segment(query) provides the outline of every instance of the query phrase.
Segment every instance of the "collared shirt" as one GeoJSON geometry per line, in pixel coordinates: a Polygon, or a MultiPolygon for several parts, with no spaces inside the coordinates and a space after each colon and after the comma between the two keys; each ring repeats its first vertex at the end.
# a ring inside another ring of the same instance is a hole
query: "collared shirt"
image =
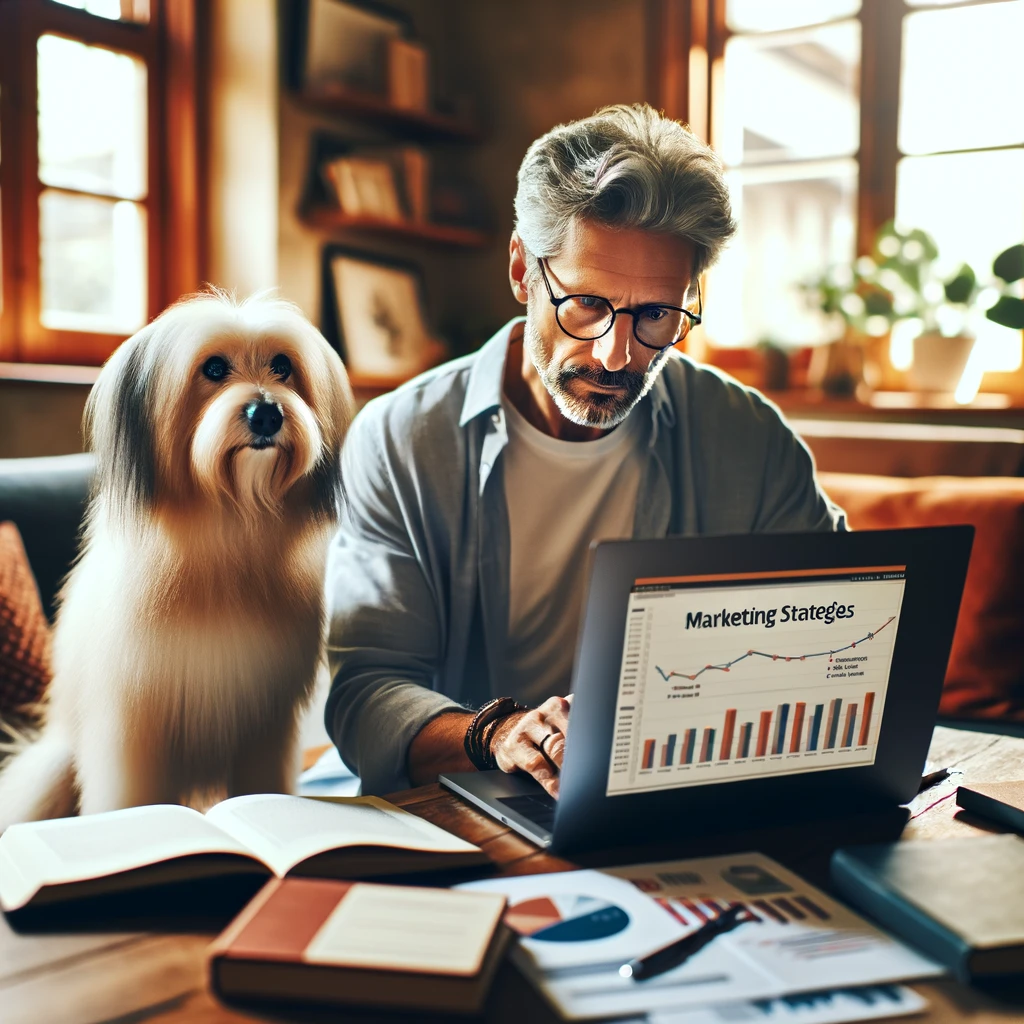
{"type": "MultiPolygon", "coordinates": [[[[332,683],[325,714],[326,726],[347,765],[361,777],[364,793],[384,793],[408,787],[407,758],[410,741],[430,720],[446,711],[478,706],[496,695],[512,696],[505,671],[509,616],[509,522],[500,457],[509,439],[501,399],[506,349],[518,319],[507,324],[476,353],[432,370],[367,405],[352,424],[343,452],[344,505],[341,525],[328,554],[327,595],[330,620],[328,652],[332,683]]],[[[650,417],[633,531],[634,537],[846,529],[844,514],[817,488],[812,457],[770,401],[714,370],[673,352],[649,393],[629,415],[650,417]]]]}

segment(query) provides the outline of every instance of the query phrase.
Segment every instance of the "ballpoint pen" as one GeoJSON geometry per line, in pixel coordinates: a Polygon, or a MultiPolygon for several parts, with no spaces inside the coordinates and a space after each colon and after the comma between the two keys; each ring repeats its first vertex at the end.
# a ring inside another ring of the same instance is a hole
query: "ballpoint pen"
{"type": "Polygon", "coordinates": [[[647,980],[679,966],[720,935],[733,929],[744,922],[739,918],[746,908],[741,904],[734,904],[715,918],[707,922],[697,930],[643,957],[631,960],[618,969],[620,976],[638,981],[647,980]]]}

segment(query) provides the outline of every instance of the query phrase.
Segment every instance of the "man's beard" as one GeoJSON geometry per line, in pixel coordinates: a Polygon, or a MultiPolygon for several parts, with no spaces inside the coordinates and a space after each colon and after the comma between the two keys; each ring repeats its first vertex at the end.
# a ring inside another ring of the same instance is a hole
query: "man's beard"
{"type": "Polygon", "coordinates": [[[619,425],[652,387],[664,364],[667,350],[659,351],[644,372],[633,370],[608,371],[599,365],[577,364],[555,366],[544,348],[542,338],[528,318],[524,332],[525,349],[545,387],[566,419],[579,426],[607,430],[619,425]],[[620,390],[616,393],[591,390],[585,387],[586,382],[620,390]]]}

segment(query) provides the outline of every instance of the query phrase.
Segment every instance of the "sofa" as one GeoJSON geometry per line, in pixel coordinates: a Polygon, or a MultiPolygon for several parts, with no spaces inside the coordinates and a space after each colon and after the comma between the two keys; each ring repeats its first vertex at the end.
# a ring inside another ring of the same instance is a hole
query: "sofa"
{"type": "Polygon", "coordinates": [[[0,459],[0,522],[11,521],[17,526],[37,584],[45,613],[52,622],[57,591],[75,556],[87,498],[95,468],[95,459],[90,453],[72,455],[17,459],[0,459]]]}
{"type": "MultiPolygon", "coordinates": [[[[1009,477],[949,477],[903,478],[824,472],[819,476],[826,492],[846,510],[853,529],[970,523],[976,526],[975,544],[940,710],[943,719],[1024,735],[1024,479],[1009,477]]],[[[45,612],[52,621],[58,586],[75,556],[84,508],[95,467],[91,454],[0,460],[0,522],[12,520],[19,529],[45,612]]]]}

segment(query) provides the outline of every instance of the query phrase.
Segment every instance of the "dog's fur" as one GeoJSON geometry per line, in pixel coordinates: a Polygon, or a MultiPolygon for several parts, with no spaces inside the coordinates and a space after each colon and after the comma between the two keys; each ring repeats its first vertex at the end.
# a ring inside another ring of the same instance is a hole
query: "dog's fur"
{"type": "Polygon", "coordinates": [[[98,466],[80,555],[62,590],[54,637],[54,675],[39,736],[6,762],[0,776],[0,832],[15,822],[162,802],[202,802],[203,794],[289,792],[293,785],[298,712],[311,693],[322,648],[324,555],[340,498],[340,448],[352,413],[352,396],[342,363],[320,334],[288,303],[257,297],[238,303],[218,291],[180,301],[122,345],[105,365],[89,399],[85,418],[98,466]],[[279,404],[284,422],[272,445],[260,449],[244,413],[245,405],[261,399],[279,404]],[[232,372],[219,383],[206,378],[202,366],[214,355],[228,360],[232,372]],[[284,381],[269,366],[279,353],[291,359],[292,374],[284,381]]]}

